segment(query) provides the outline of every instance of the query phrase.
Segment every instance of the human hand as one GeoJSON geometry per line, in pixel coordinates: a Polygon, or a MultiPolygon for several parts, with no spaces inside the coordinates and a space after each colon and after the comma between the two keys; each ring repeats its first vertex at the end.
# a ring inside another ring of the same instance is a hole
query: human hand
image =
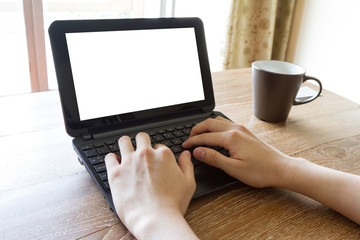
{"type": "Polygon", "coordinates": [[[149,136],[145,133],[139,133],[136,137],[137,147],[135,151],[133,146],[129,137],[125,136],[119,139],[119,146],[121,154],[121,158],[114,154],[108,154],[105,159],[112,196],[117,213],[120,219],[137,238],[157,238],[164,235],[164,233],[170,229],[174,232],[174,227],[177,226],[182,222],[186,229],[191,230],[183,218],[195,190],[195,183],[193,167],[189,151],[184,151],[180,156],[177,163],[175,158],[170,149],[163,145],[158,145],[152,148],[149,136]],[[167,226],[173,224],[173,226],[167,226]]]}
{"type": "Polygon", "coordinates": [[[243,126],[237,125],[230,121],[220,117],[214,119],[208,119],[196,125],[192,130],[189,139],[183,143],[183,148],[190,148],[196,146],[203,145],[218,146],[223,147],[229,151],[230,157],[227,157],[212,149],[201,147],[197,147],[193,152],[194,157],[210,165],[220,168],[232,176],[245,183],[255,187],[266,187],[271,186],[284,188],[302,194],[322,203],[347,217],[360,225],[360,195],[359,191],[353,191],[360,187],[360,176],[339,171],[321,166],[313,163],[303,158],[296,158],[288,156],[284,154],[258,138],[243,126]]]}
{"type": "Polygon", "coordinates": [[[206,145],[223,147],[229,151],[230,157],[227,157],[216,151],[205,147],[197,147],[193,152],[194,157],[205,163],[221,169],[233,177],[245,183],[255,187],[279,186],[286,171],[287,166],[291,157],[284,154],[269,145],[258,138],[242,125],[238,125],[228,120],[218,116],[216,119],[208,119],[194,126],[191,132],[189,139],[183,143],[183,148],[190,148],[196,146],[202,146],[206,145]]]}

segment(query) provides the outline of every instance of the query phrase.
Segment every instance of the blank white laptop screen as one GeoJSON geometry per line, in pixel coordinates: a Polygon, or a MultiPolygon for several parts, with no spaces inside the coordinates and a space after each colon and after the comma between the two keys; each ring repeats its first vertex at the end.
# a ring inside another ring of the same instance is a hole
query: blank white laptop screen
{"type": "Polygon", "coordinates": [[[173,29],[139,30],[74,33],[66,33],[66,37],[80,117],[80,121],[102,117],[191,102],[204,100],[204,95],[194,28],[175,28],[173,29]]]}

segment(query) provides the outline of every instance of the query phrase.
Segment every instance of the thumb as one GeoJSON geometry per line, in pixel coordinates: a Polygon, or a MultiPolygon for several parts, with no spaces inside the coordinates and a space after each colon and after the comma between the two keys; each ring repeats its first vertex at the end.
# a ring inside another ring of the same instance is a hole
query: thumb
{"type": "Polygon", "coordinates": [[[196,185],[194,173],[194,167],[191,161],[191,153],[188,151],[183,151],[179,157],[178,160],[178,164],[185,178],[185,185],[186,190],[184,193],[184,195],[180,204],[180,209],[182,214],[185,215],[186,212],[191,199],[195,191],[196,187],[196,185]]]}
{"type": "Polygon", "coordinates": [[[184,175],[188,180],[193,181],[195,182],[194,171],[194,167],[191,161],[191,154],[189,151],[185,151],[179,156],[178,160],[178,164],[184,175]]]}
{"type": "Polygon", "coordinates": [[[228,170],[231,170],[231,164],[232,166],[231,159],[230,159],[217,151],[209,148],[201,147],[197,147],[193,152],[194,157],[199,160],[211,166],[213,166],[221,169],[225,171],[226,172],[228,172],[228,170]]]}

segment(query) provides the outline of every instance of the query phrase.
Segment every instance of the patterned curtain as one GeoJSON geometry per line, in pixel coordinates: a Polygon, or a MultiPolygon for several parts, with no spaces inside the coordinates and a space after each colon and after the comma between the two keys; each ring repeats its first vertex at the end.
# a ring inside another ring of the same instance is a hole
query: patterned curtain
{"type": "Polygon", "coordinates": [[[253,61],[263,59],[268,59],[285,60],[293,17],[296,4],[296,0],[233,0],[229,22],[228,32],[225,49],[224,69],[229,69],[246,67],[250,67],[253,61]]]}

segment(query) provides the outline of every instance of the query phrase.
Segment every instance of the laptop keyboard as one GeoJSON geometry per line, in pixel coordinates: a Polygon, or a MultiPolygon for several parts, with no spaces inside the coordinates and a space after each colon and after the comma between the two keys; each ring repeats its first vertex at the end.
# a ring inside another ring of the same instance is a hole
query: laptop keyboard
{"type": "MultiPolygon", "coordinates": [[[[120,137],[115,137],[98,142],[94,142],[90,144],[84,145],[80,148],[88,159],[98,176],[101,180],[106,188],[110,190],[106,168],[104,158],[108,153],[114,153],[120,156],[120,150],[119,152],[118,141],[120,137]]],[[[180,125],[146,131],[149,135],[153,146],[157,144],[161,144],[165,145],[170,148],[177,160],[183,150],[182,143],[189,137],[192,127],[195,126],[195,123],[188,123],[186,124],[180,125]]],[[[227,156],[229,156],[228,151],[220,147],[213,147],[207,146],[214,149],[227,156]]],[[[134,147],[136,148],[136,143],[135,139],[136,133],[127,135],[130,137],[134,147]]],[[[199,161],[192,157],[192,161],[195,167],[204,163],[199,161]]],[[[194,149],[187,149],[191,151],[194,149]]]]}

